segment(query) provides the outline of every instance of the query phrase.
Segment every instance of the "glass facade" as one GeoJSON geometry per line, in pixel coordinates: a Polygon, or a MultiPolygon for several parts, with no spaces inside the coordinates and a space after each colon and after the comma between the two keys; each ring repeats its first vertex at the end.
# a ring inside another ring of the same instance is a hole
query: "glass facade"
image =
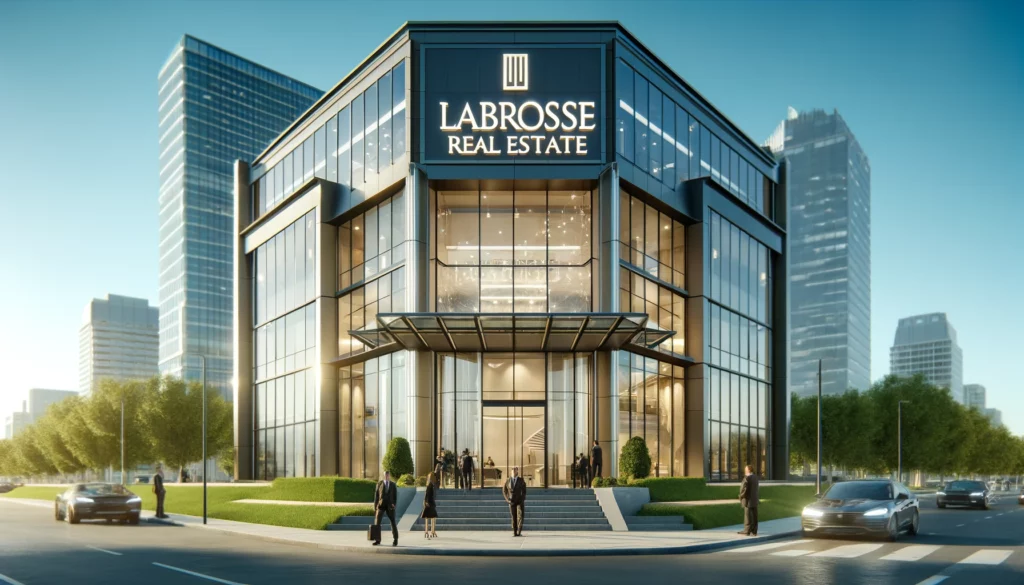
{"type": "Polygon", "coordinates": [[[618,444],[620,450],[631,437],[642,437],[647,444],[652,463],[651,475],[655,477],[683,475],[685,447],[685,413],[684,368],[654,359],[623,351],[618,353],[618,376],[616,383],[618,406],[618,444]]]}
{"type": "Polygon", "coordinates": [[[322,92],[191,37],[184,36],[159,74],[159,148],[160,152],[159,233],[159,372],[200,379],[199,355],[205,357],[208,383],[231,399],[230,382],[232,375],[232,267],[234,161],[253,159],[303,111],[321,96],[322,92]],[[187,369],[183,356],[190,356],[187,369]]]}

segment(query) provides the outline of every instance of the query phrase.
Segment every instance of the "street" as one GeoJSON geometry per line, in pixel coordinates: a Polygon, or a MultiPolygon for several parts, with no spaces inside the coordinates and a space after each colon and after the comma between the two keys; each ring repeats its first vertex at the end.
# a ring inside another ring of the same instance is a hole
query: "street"
{"type": "MultiPolygon", "coordinates": [[[[54,521],[52,510],[0,501],[0,583],[31,585],[54,583],[166,583],[170,584],[235,583],[451,583],[459,580],[485,578],[489,585],[529,582],[533,585],[563,583],[581,579],[591,583],[730,583],[734,582],[836,584],[1020,584],[1024,578],[1024,507],[1006,495],[989,510],[937,509],[931,496],[922,497],[921,536],[901,538],[897,543],[845,540],[804,540],[794,538],[717,552],[673,556],[536,558],[532,559],[377,555],[326,551],[227,535],[213,531],[147,524],[135,527],[89,522],[74,526],[54,521]]],[[[405,533],[403,539],[422,538],[420,534],[405,533]]]]}

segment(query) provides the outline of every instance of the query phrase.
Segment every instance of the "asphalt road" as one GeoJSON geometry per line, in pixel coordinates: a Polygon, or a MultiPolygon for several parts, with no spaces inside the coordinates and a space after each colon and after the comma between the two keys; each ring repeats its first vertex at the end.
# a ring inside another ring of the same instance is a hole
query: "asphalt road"
{"type": "Polygon", "coordinates": [[[636,583],[852,584],[991,585],[1024,583],[1024,507],[1007,498],[988,511],[935,508],[932,497],[922,501],[921,536],[890,543],[843,540],[802,540],[795,538],[726,551],[676,556],[536,558],[427,557],[342,553],[268,542],[195,529],[158,525],[125,526],[90,523],[72,526],[54,521],[50,510],[0,501],[0,583],[31,585],[55,583],[91,584],[146,583],[150,584],[271,583],[429,583],[484,582],[488,585],[519,584],[613,583],[617,585],[636,583]]]}

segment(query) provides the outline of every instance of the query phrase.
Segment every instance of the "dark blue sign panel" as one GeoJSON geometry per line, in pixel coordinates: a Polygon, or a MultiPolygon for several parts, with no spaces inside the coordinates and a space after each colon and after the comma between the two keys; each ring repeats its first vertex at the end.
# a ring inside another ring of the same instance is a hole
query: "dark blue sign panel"
{"type": "Polygon", "coordinates": [[[486,46],[424,46],[423,51],[423,158],[425,162],[525,162],[590,163],[601,162],[604,136],[603,71],[603,46],[559,47],[524,45],[486,46]]]}

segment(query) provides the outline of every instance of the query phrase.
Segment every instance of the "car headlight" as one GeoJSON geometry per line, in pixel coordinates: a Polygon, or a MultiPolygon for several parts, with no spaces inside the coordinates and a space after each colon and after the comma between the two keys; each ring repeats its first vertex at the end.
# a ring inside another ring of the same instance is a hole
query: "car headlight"
{"type": "Polygon", "coordinates": [[[941,496],[945,496],[946,494],[946,493],[942,491],[938,491],[937,493],[936,491],[936,495],[941,496]]]}
{"type": "Polygon", "coordinates": [[[889,512],[888,508],[876,508],[868,511],[864,513],[864,517],[881,517],[888,516],[889,512]]]}
{"type": "Polygon", "coordinates": [[[94,500],[90,498],[78,496],[74,498],[75,503],[94,503],[94,500]]]}
{"type": "Polygon", "coordinates": [[[137,496],[136,496],[127,500],[127,504],[141,503],[141,498],[137,496]]]}
{"type": "Polygon", "coordinates": [[[969,495],[972,497],[979,497],[984,496],[984,492],[982,492],[978,491],[980,492],[973,492],[969,495]]]}
{"type": "Polygon", "coordinates": [[[802,515],[806,517],[818,518],[823,516],[823,512],[821,510],[807,507],[803,509],[802,515]]]}

